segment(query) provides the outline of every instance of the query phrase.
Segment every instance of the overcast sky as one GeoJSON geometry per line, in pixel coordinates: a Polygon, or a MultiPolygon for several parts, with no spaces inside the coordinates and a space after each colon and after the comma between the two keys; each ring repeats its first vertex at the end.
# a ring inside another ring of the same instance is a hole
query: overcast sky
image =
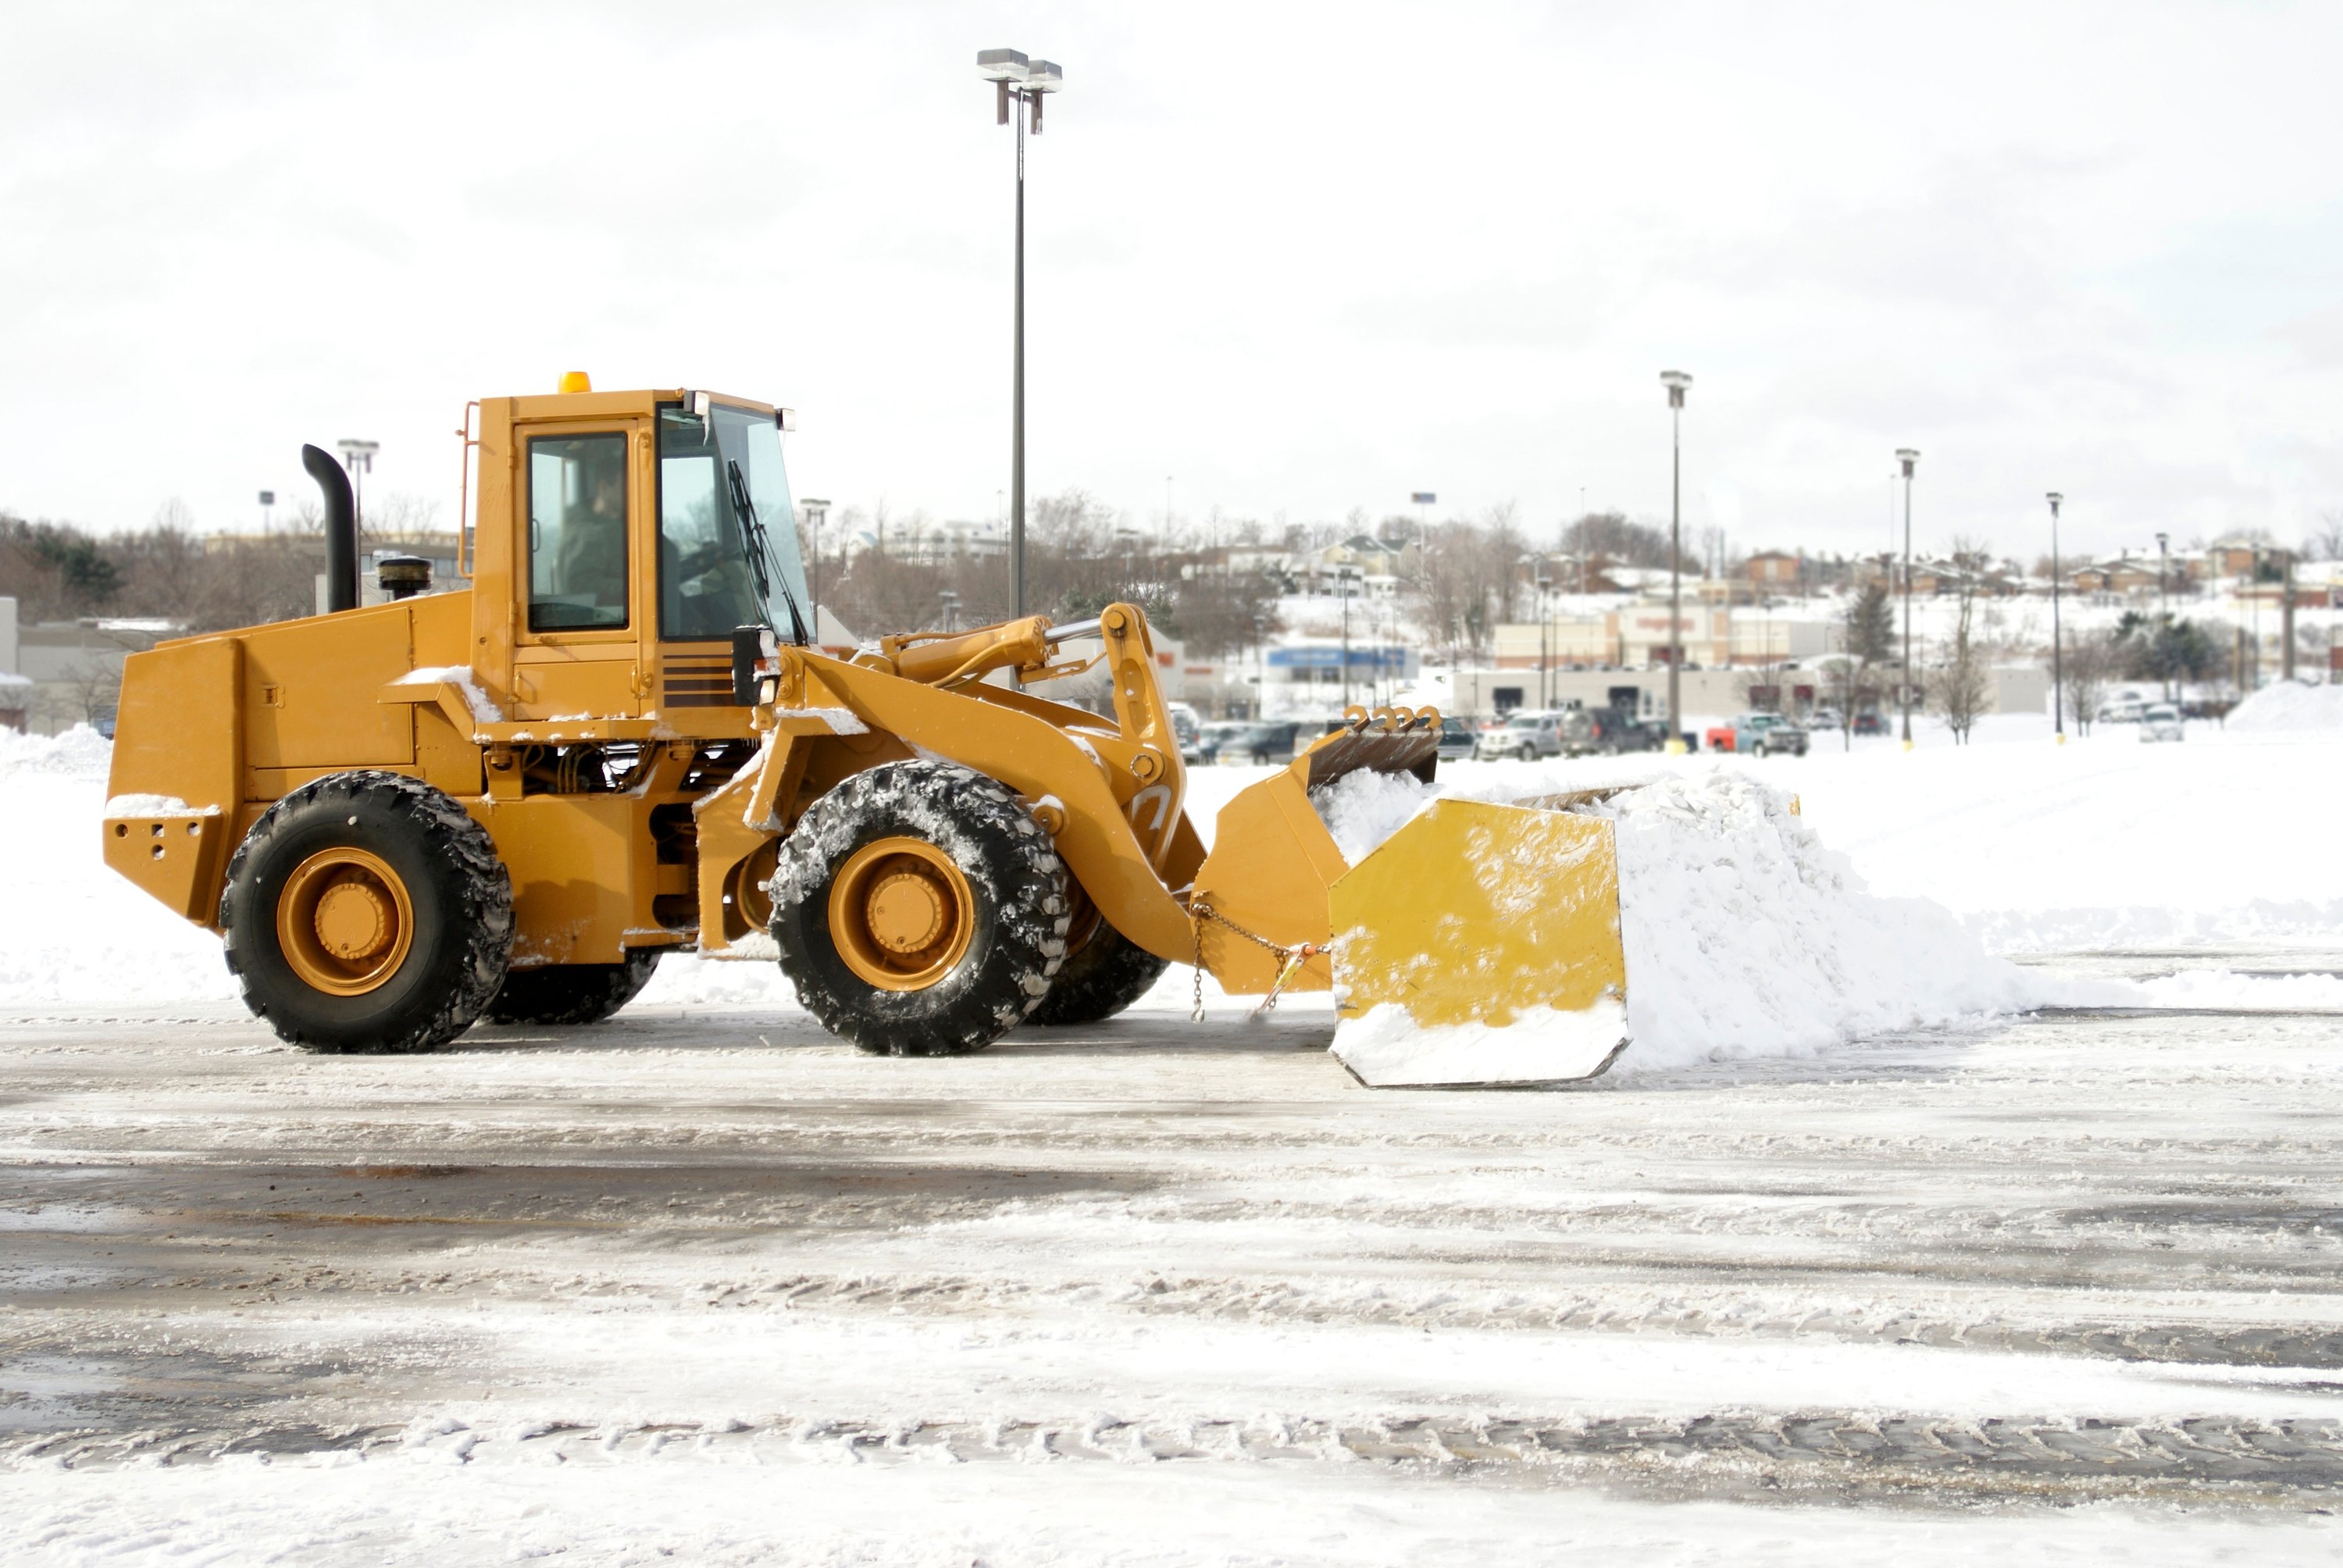
{"type": "Polygon", "coordinates": [[[2343,500],[2343,7],[2322,5],[92,5],[0,4],[0,508],[119,528],[182,497],[204,527],[253,526],[257,488],[304,497],[299,444],[363,435],[383,443],[372,487],[456,504],[458,415],[469,397],[546,390],[569,367],[608,387],[679,384],[751,394],[799,410],[789,454],[798,494],[960,518],[994,516],[1008,474],[1011,133],[996,126],[975,51],[1006,45],[1061,62],[1067,80],[1030,163],[1030,464],[1036,494],[1080,485],[1151,528],[1173,511],[1302,521],[1401,511],[1423,488],[1452,516],[1509,500],[1543,537],[1584,503],[1665,521],[1669,455],[1662,368],[1694,375],[1684,426],[1686,528],[1725,527],[1738,546],[1876,550],[1889,538],[1892,449],[1921,448],[1916,528],[1923,548],[1965,533],[2029,558],[2046,545],[2043,491],[2064,489],[2078,549],[2263,526],[2289,539],[2343,500]]]}

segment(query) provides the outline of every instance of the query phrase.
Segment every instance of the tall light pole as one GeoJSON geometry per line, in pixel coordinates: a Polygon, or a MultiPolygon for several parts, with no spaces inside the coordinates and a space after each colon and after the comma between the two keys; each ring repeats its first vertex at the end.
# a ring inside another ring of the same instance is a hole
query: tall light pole
{"type": "Polygon", "coordinates": [[[1912,594],[1913,572],[1912,531],[1912,480],[1919,454],[1916,449],[1900,448],[1896,452],[1905,486],[1904,574],[1904,628],[1900,684],[1902,741],[1907,750],[1912,746],[1911,718],[1912,662],[1912,594]]]}
{"type": "Polygon", "coordinates": [[[2057,527],[2063,495],[2057,492],[2048,492],[2046,498],[2051,512],[2053,632],[2054,730],[2057,741],[2063,745],[2063,648],[2059,615],[2061,570],[2057,538],[2057,527]]]}
{"type": "Polygon", "coordinates": [[[819,575],[821,555],[821,532],[830,503],[827,499],[808,498],[799,502],[805,518],[809,542],[811,546],[808,588],[810,601],[809,612],[815,621],[811,628],[816,644],[820,642],[819,620],[820,589],[819,575]]]}
{"type": "Polygon", "coordinates": [[[1680,671],[1682,661],[1680,600],[1681,552],[1681,413],[1692,377],[1679,371],[1666,371],[1660,377],[1667,392],[1672,417],[1671,628],[1668,674],[1668,724],[1666,749],[1673,754],[1684,749],[1680,696],[1680,671]]]}
{"type": "Polygon", "coordinates": [[[996,86],[998,125],[1011,125],[1015,106],[1015,217],[1012,379],[1012,443],[1011,488],[1011,595],[1013,618],[1026,614],[1025,531],[1025,346],[1024,316],[1025,147],[1028,126],[1035,136],[1041,133],[1043,97],[1062,86],[1061,70],[1050,61],[1031,60],[1018,50],[980,50],[977,63],[980,74],[996,86]]]}
{"type": "Polygon", "coordinates": [[[1541,709],[1549,709],[1554,706],[1549,671],[1551,659],[1550,620],[1547,598],[1551,578],[1545,572],[1537,572],[1534,577],[1534,586],[1536,598],[1535,605],[1541,635],[1540,670],[1541,709]]]}
{"type": "Polygon", "coordinates": [[[373,457],[379,450],[379,443],[374,440],[346,438],[337,442],[337,448],[343,455],[345,467],[350,477],[353,492],[353,513],[355,525],[363,533],[362,476],[370,472],[373,457]]]}
{"type": "Polygon", "coordinates": [[[1351,667],[1350,638],[1350,583],[1356,568],[1348,562],[1337,566],[1338,583],[1342,605],[1342,703],[1345,711],[1350,707],[1351,667]]]}
{"type": "Polygon", "coordinates": [[[272,529],[271,512],[276,501],[275,491],[264,489],[257,493],[258,503],[263,514],[263,531],[266,535],[272,529]]]}
{"type": "Polygon", "coordinates": [[[2258,626],[2259,618],[2259,587],[2264,547],[2257,540],[2252,547],[2251,566],[2247,591],[2251,605],[2251,685],[2247,689],[2249,693],[2259,689],[2262,657],[2258,626]]]}
{"type": "Polygon", "coordinates": [[[2155,537],[2159,548],[2158,592],[2159,620],[2157,636],[2165,643],[2157,658],[2161,694],[2168,699],[2172,696],[2172,685],[2168,666],[2171,646],[2169,633],[2170,621],[2167,600],[2168,533],[2160,531],[2155,537]]]}

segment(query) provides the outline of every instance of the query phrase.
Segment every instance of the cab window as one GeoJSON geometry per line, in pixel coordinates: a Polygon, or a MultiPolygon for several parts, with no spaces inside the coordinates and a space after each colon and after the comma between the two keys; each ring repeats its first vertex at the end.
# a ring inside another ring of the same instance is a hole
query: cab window
{"type": "Polygon", "coordinates": [[[533,631],[623,628],[628,621],[627,437],[621,431],[533,438],[528,443],[529,629],[533,631]]]}

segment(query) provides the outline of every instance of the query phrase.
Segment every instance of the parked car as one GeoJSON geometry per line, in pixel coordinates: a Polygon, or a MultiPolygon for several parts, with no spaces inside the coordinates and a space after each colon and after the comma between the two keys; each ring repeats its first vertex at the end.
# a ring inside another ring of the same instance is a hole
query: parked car
{"type": "Polygon", "coordinates": [[[1823,733],[1845,728],[1843,716],[1839,710],[1828,708],[1817,708],[1811,714],[1805,727],[1810,733],[1823,733]]]}
{"type": "Polygon", "coordinates": [[[1197,760],[1207,765],[1217,762],[1222,747],[1231,739],[1241,735],[1252,727],[1250,720],[1215,720],[1200,727],[1197,760]]]}
{"type": "Polygon", "coordinates": [[[1862,736],[1877,736],[1886,734],[1886,727],[1882,716],[1875,711],[1865,711],[1855,714],[1851,729],[1853,734],[1862,736]]]}
{"type": "Polygon", "coordinates": [[[2095,721],[2101,724],[2137,723],[2141,721],[2147,709],[2147,705],[2135,699],[2118,699],[2102,704],[2097,711],[2095,721]]]}
{"type": "Polygon", "coordinates": [[[2184,739],[2184,721],[2179,709],[2174,704],[2160,703],[2147,706],[2144,710],[2140,721],[2139,739],[2144,742],[2180,741],[2184,739]]]}
{"type": "Polygon", "coordinates": [[[1475,731],[1469,721],[1460,717],[1443,715],[1435,751],[1440,761],[1452,761],[1471,759],[1475,753],[1475,731]]]}
{"type": "Polygon", "coordinates": [[[1183,702],[1172,702],[1165,705],[1183,761],[1192,763],[1202,760],[1202,722],[1192,706],[1183,702]]]}
{"type": "Polygon", "coordinates": [[[1809,734],[1784,715],[1776,713],[1749,713],[1707,730],[1704,739],[1709,750],[1758,756],[1785,753],[1802,756],[1808,752],[1809,734]]]}
{"type": "Polygon", "coordinates": [[[1481,759],[1534,759],[1563,755],[1564,749],[1562,729],[1564,714],[1557,712],[1517,712],[1510,716],[1500,729],[1482,732],[1476,743],[1474,756],[1481,759]]]}
{"type": "Polygon", "coordinates": [[[1239,766],[1247,764],[1264,765],[1290,763],[1295,756],[1301,723],[1290,720],[1256,723],[1244,726],[1239,734],[1223,739],[1217,749],[1217,762],[1239,766]]]}

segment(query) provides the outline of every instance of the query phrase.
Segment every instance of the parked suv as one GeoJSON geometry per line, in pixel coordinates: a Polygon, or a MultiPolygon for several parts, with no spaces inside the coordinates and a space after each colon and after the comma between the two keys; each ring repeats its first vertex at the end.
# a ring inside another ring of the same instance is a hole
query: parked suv
{"type": "Polygon", "coordinates": [[[2139,739],[2144,742],[2181,741],[2184,738],[2184,725],[2181,712],[2175,704],[2158,703],[2146,707],[2140,719],[2139,739]]]}
{"type": "Polygon", "coordinates": [[[1288,720],[1257,723],[1246,727],[1242,732],[1223,739],[1217,748],[1217,761],[1228,764],[1281,764],[1292,762],[1297,749],[1300,722],[1288,720]]]}
{"type": "Polygon", "coordinates": [[[1623,752],[1657,750],[1664,744],[1661,727],[1641,724],[1614,708],[1572,710],[1561,716],[1564,753],[1573,757],[1593,753],[1615,755],[1623,752]]]}
{"type": "Polygon", "coordinates": [[[1565,749],[1563,728],[1566,713],[1544,712],[1515,712],[1500,728],[1482,732],[1476,743],[1474,756],[1481,759],[1511,759],[1533,760],[1562,755],[1565,749]]]}

